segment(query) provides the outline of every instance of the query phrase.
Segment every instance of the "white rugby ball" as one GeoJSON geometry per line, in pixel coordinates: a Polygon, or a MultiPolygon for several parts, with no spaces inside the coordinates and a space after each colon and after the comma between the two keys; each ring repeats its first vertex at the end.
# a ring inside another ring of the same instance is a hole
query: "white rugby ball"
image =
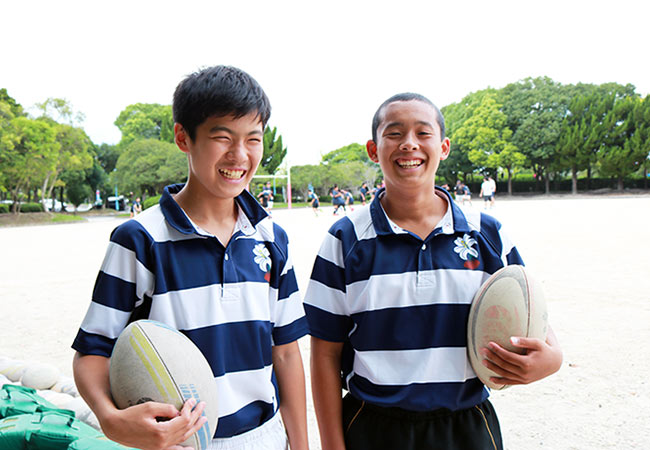
{"type": "Polygon", "coordinates": [[[149,401],[171,404],[180,410],[185,401],[191,398],[207,403],[203,413],[208,420],[204,426],[181,445],[200,450],[207,448],[216,430],[218,417],[216,385],[211,367],[197,346],[188,338],[180,332],[162,323],[149,320],[140,320],[127,325],[118,338],[111,356],[109,374],[111,393],[116,405],[122,409],[149,401]]]}
{"type": "Polygon", "coordinates": [[[480,353],[483,348],[488,348],[488,342],[494,342],[508,350],[522,354],[523,350],[511,344],[510,338],[514,336],[546,339],[548,324],[548,317],[545,299],[541,284],[534,279],[522,265],[509,265],[500,269],[489,277],[475,295],[469,312],[467,338],[469,360],[478,378],[487,386],[493,389],[502,389],[508,386],[490,382],[490,377],[500,376],[481,364],[485,357],[480,353]]]}

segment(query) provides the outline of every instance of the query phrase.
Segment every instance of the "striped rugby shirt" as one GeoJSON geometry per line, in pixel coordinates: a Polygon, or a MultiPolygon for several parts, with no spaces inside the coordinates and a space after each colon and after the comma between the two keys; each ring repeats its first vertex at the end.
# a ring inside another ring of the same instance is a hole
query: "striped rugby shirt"
{"type": "Polygon", "coordinates": [[[516,249],[493,217],[473,210],[463,211],[444,190],[437,188],[437,194],[445,198],[448,204],[447,212],[433,232],[424,240],[400,228],[387,217],[379,201],[383,189],[368,208],[361,208],[336,222],[327,234],[316,258],[305,298],[305,308],[312,336],[328,341],[344,343],[341,362],[344,385],[355,397],[373,404],[415,411],[429,411],[441,408],[456,410],[472,407],[488,398],[488,391],[476,376],[467,357],[467,320],[473,296],[487,278],[506,264],[523,264],[516,249]]]}
{"type": "Polygon", "coordinates": [[[217,386],[219,419],[215,437],[229,437],[254,429],[274,416],[278,409],[278,389],[272,365],[272,346],[290,343],[307,334],[308,328],[288,248],[288,240],[285,231],[272,221],[254,198],[246,191],[236,198],[240,211],[233,234],[226,248],[213,236],[194,225],[171,196],[182,189],[182,184],[166,187],[159,204],[119,226],[113,231],[104,261],[96,281],[91,303],[72,347],[83,354],[110,356],[115,340],[129,322],[146,318],[162,322],[182,332],[200,348],[211,366],[217,386]]]}

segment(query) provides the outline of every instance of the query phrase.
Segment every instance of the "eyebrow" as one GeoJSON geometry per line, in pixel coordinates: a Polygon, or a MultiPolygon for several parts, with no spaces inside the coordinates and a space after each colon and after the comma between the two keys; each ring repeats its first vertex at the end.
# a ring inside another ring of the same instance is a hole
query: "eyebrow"
{"type": "MultiPolygon", "coordinates": [[[[401,122],[390,122],[392,123],[388,123],[385,127],[385,129],[392,127],[398,126],[402,126],[405,124],[401,122]]],[[[416,124],[421,125],[428,126],[433,128],[433,124],[431,122],[423,121],[417,121],[416,124]]]]}
{"type": "MultiPolygon", "coordinates": [[[[230,134],[235,134],[235,132],[229,128],[221,125],[216,125],[211,128],[210,127],[209,133],[213,133],[222,131],[226,132],[230,134]]],[[[263,135],[263,132],[259,130],[254,130],[250,132],[246,135],[263,135]]]]}

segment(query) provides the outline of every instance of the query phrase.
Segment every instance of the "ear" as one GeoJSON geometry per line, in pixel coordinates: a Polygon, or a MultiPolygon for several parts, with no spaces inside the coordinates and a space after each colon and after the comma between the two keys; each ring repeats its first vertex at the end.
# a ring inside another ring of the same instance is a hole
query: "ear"
{"type": "Polygon", "coordinates": [[[449,138],[444,138],[441,144],[441,149],[440,160],[446,160],[450,153],[450,142],[449,138]]]}
{"type": "Polygon", "coordinates": [[[174,139],[176,144],[180,150],[186,153],[189,153],[189,144],[191,140],[189,136],[180,123],[174,123],[174,139]]]}
{"type": "Polygon", "coordinates": [[[366,144],[366,147],[367,153],[371,161],[378,163],[377,151],[377,147],[375,142],[372,140],[368,140],[366,144]]]}

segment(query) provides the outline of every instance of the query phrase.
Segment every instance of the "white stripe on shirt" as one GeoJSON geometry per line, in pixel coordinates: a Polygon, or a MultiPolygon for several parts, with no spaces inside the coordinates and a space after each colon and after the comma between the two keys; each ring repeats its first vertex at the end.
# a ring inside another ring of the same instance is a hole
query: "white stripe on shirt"
{"type": "Polygon", "coordinates": [[[354,365],[353,369],[355,373],[378,385],[407,385],[413,383],[433,383],[458,382],[477,377],[476,376],[467,359],[465,347],[445,347],[417,350],[381,351],[355,351],[354,365]]]}

